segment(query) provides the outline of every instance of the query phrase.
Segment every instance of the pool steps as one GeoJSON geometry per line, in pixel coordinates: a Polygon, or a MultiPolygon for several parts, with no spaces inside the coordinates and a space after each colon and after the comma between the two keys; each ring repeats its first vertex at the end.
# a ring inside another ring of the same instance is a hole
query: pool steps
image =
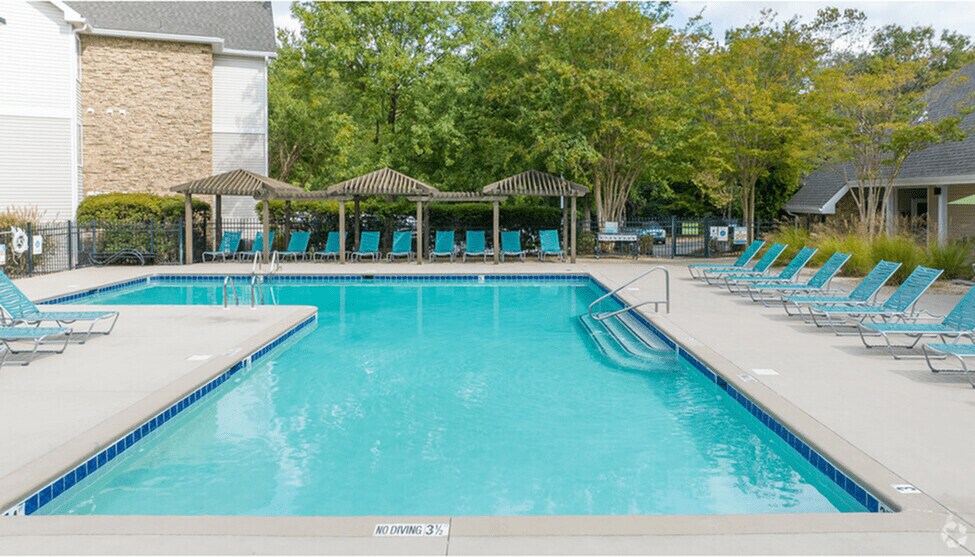
{"type": "Polygon", "coordinates": [[[668,349],[664,350],[654,349],[614,317],[601,322],[594,319],[587,314],[583,314],[578,319],[581,331],[605,356],[615,364],[622,367],[644,371],[651,370],[661,370],[660,363],[665,358],[673,358],[674,352],[668,349]]]}

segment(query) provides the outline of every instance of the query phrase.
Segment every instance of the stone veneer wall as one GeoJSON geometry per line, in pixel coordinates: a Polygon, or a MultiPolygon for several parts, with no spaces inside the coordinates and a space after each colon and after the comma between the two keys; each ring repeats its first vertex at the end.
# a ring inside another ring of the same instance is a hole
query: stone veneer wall
{"type": "Polygon", "coordinates": [[[82,35],[81,105],[83,129],[83,174],[86,194],[121,192],[138,192],[170,194],[169,188],[183,182],[210,175],[212,164],[212,54],[210,46],[206,45],[82,35]]]}

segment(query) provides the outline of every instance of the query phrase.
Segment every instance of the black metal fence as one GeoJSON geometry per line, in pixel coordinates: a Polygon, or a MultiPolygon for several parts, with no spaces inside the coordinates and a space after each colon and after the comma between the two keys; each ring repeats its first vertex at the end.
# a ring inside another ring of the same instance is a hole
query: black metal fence
{"type": "MultiPolygon", "coordinates": [[[[104,222],[91,222],[80,224],[70,221],[61,221],[30,225],[0,232],[0,267],[8,276],[19,277],[38,275],[96,265],[151,264],[180,264],[183,260],[183,222],[110,223],[104,222]]],[[[198,242],[194,234],[194,246],[204,247],[201,226],[198,242]]]]}
{"type": "MultiPolygon", "coordinates": [[[[682,257],[717,257],[742,251],[747,243],[747,229],[738,220],[715,217],[693,218],[663,217],[656,219],[630,220],[623,222],[583,225],[578,242],[578,254],[583,255],[592,255],[598,258],[609,256],[673,258],[682,257]]],[[[758,238],[774,229],[774,222],[755,222],[755,234],[758,238]]]]}

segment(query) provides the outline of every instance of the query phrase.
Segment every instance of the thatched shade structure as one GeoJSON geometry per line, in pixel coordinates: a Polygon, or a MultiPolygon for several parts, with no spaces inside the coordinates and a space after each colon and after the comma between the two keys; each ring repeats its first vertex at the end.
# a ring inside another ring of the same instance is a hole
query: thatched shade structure
{"type": "MultiPolygon", "coordinates": [[[[570,263],[576,263],[576,198],[585,196],[590,191],[587,187],[570,181],[563,178],[538,171],[531,170],[504,179],[485,186],[482,191],[487,196],[509,196],[516,195],[558,197],[563,198],[563,249],[570,254],[570,263]],[[564,201],[566,197],[571,198],[571,211],[564,201]]],[[[494,200],[494,262],[498,263],[499,251],[499,202],[494,200]]]]}
{"type": "MultiPolygon", "coordinates": [[[[187,262],[193,262],[192,229],[192,210],[191,201],[192,195],[215,195],[215,239],[218,243],[222,233],[221,200],[223,195],[246,196],[265,201],[277,199],[291,200],[298,199],[322,199],[321,193],[310,192],[286,183],[242,169],[239,169],[188,182],[172,187],[170,191],[185,194],[185,250],[187,262]]],[[[263,208],[263,260],[268,261],[270,246],[267,240],[269,236],[269,204],[265,202],[263,208]]]]}
{"type": "MultiPolygon", "coordinates": [[[[384,168],[332,185],[325,190],[325,194],[331,198],[340,200],[339,207],[339,238],[345,238],[345,210],[344,201],[350,199],[354,201],[355,218],[354,245],[358,243],[360,235],[360,198],[366,196],[401,196],[417,202],[417,256],[416,261],[418,265],[422,263],[424,247],[423,236],[423,203],[439,191],[436,188],[389,168],[384,168]]],[[[345,263],[345,245],[340,248],[339,262],[345,263]]]]}

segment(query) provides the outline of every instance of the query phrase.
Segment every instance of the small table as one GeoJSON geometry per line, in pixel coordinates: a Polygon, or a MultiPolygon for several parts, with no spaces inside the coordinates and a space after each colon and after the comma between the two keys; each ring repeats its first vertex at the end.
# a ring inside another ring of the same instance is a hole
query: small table
{"type": "MultiPolygon", "coordinates": [[[[616,244],[630,244],[629,249],[629,256],[636,260],[640,253],[639,241],[637,234],[613,233],[597,233],[595,249],[595,258],[598,259],[603,255],[599,247],[601,242],[610,242],[616,244]]],[[[623,253],[622,250],[617,253],[623,253]]]]}

